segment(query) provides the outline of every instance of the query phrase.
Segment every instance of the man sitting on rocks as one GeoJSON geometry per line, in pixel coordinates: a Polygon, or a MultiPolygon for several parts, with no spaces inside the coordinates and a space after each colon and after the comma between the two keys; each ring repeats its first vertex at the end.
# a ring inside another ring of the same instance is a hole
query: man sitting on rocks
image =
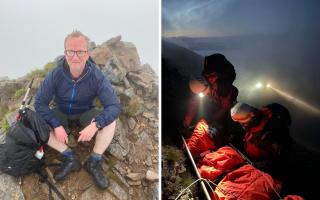
{"type": "Polygon", "coordinates": [[[61,153],[65,159],[62,165],[54,174],[54,178],[59,181],[65,179],[71,172],[80,170],[81,164],[75,154],[68,146],[68,136],[65,129],[68,125],[68,121],[78,121],[84,128],[79,134],[78,142],[85,142],[89,141],[95,136],[95,144],[92,152],[89,158],[85,163],[85,169],[92,175],[97,186],[103,189],[107,188],[109,181],[104,175],[101,165],[102,155],[110,144],[115,132],[116,120],[120,113],[121,109],[116,93],[109,82],[98,68],[89,55],[88,48],[89,41],[88,37],[78,31],[74,31],[66,37],[64,43],[65,50],[64,51],[65,56],[57,61],[57,65],[46,77],[37,93],[35,100],[35,109],[46,121],[52,128],[49,139],[48,145],[61,153]],[[105,109],[101,111],[95,108],[95,100],[97,96],[105,109]],[[56,107],[52,109],[49,108],[49,104],[52,99],[56,103],[56,107]]]}

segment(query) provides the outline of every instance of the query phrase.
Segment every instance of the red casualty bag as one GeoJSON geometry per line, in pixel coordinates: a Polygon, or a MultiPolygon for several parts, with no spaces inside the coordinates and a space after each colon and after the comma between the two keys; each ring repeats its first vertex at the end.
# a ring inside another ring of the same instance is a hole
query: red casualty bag
{"type": "Polygon", "coordinates": [[[301,196],[295,195],[289,195],[285,196],[283,200],[304,200],[301,196]]]}
{"type": "Polygon", "coordinates": [[[225,146],[220,148],[216,151],[211,153],[206,154],[202,161],[201,165],[199,169],[199,172],[202,178],[204,178],[208,179],[212,181],[214,180],[220,175],[233,169],[240,164],[244,163],[245,162],[243,158],[239,155],[239,153],[232,148],[228,146],[225,146]]]}
{"type": "Polygon", "coordinates": [[[208,134],[208,125],[206,121],[202,119],[197,124],[191,136],[187,141],[187,145],[189,149],[193,156],[199,156],[200,154],[209,150],[214,150],[217,148],[216,147],[214,143],[211,139],[208,134]]]}
{"type": "Polygon", "coordinates": [[[215,189],[215,193],[213,194],[212,199],[231,200],[235,199],[256,200],[270,200],[277,196],[276,192],[280,192],[281,184],[270,176],[270,175],[259,170],[249,164],[246,164],[245,161],[238,152],[231,147],[225,146],[220,148],[214,152],[206,154],[204,158],[197,164],[200,164],[199,171],[201,177],[212,181],[216,180],[220,175],[224,175],[224,176],[215,189]]]}
{"type": "Polygon", "coordinates": [[[279,192],[281,187],[279,183],[273,179],[270,175],[259,170],[249,164],[246,164],[238,169],[231,172],[226,175],[220,182],[217,186],[213,195],[212,199],[229,200],[241,199],[246,200],[271,200],[277,197],[276,192],[279,192]]]}

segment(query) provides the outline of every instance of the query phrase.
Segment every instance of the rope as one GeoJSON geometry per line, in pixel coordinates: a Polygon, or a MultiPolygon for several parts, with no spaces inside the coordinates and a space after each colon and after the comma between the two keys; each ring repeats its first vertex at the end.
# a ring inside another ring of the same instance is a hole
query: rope
{"type": "Polygon", "coordinates": [[[201,180],[208,184],[209,184],[209,186],[212,192],[214,192],[214,190],[213,189],[207,181],[208,180],[201,178],[199,178],[193,182],[180,192],[179,195],[174,199],[177,200],[178,200],[183,193],[193,185],[199,181],[201,181],[201,180]]]}

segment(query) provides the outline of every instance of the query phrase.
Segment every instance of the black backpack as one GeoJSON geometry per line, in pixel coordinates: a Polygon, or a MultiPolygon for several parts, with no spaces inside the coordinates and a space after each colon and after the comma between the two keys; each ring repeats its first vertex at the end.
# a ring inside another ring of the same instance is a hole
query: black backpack
{"type": "Polygon", "coordinates": [[[3,144],[0,144],[0,170],[3,172],[13,176],[19,177],[33,173],[37,173],[41,178],[49,187],[49,199],[53,199],[51,190],[53,190],[61,200],[64,200],[64,198],[60,191],[48,180],[48,176],[43,172],[45,167],[50,165],[45,163],[45,158],[43,155],[45,148],[49,138],[50,130],[48,125],[40,115],[33,111],[28,108],[23,108],[25,109],[20,109],[17,121],[11,126],[6,134],[5,141],[3,144]],[[38,152],[42,152],[42,154],[38,152]]]}
{"type": "Polygon", "coordinates": [[[49,188],[49,199],[53,199],[52,194],[52,189],[57,195],[59,199],[64,200],[64,197],[58,189],[48,180],[48,176],[43,169],[50,165],[45,163],[44,151],[50,135],[50,129],[48,125],[42,117],[28,107],[33,97],[31,97],[26,105],[26,101],[32,85],[34,79],[32,79],[28,86],[28,88],[20,107],[16,122],[13,123],[6,134],[5,140],[3,144],[0,144],[0,171],[13,176],[19,177],[33,173],[37,173],[40,177],[40,180],[45,182],[49,188]]]}
{"type": "Polygon", "coordinates": [[[44,151],[45,145],[49,139],[49,135],[50,129],[46,122],[35,112],[27,108],[21,112],[18,120],[11,126],[6,134],[5,140],[4,144],[0,144],[0,170],[3,172],[13,176],[22,176],[30,174],[35,172],[39,172],[44,164],[44,158],[37,158],[36,155],[37,151],[44,151]]]}

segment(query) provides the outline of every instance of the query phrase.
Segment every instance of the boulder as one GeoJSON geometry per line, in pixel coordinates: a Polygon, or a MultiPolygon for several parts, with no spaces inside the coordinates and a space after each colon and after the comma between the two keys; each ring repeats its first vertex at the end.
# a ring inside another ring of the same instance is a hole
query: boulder
{"type": "Polygon", "coordinates": [[[120,160],[124,160],[124,157],[128,154],[129,150],[130,150],[128,141],[126,136],[126,132],[122,123],[120,120],[117,120],[116,128],[114,137],[110,145],[107,150],[107,151],[118,159],[120,160]]]}
{"type": "Polygon", "coordinates": [[[0,175],[0,199],[3,200],[23,200],[25,199],[19,184],[17,183],[16,179],[9,175],[3,173],[3,174],[0,175]]]}
{"type": "Polygon", "coordinates": [[[101,48],[103,47],[99,47],[95,48],[95,49],[91,51],[91,56],[94,61],[96,64],[104,66],[107,62],[112,56],[113,54],[109,48],[107,47],[101,48]]]}

